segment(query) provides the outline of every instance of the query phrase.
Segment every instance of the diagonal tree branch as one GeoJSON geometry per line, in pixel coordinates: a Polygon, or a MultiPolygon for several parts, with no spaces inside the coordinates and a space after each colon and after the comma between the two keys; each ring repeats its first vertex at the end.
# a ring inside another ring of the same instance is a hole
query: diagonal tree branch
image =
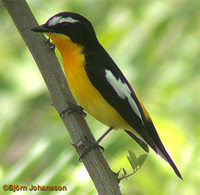
{"type": "MultiPolygon", "coordinates": [[[[58,113],[61,113],[68,108],[70,103],[75,104],[76,103],[68,87],[65,77],[57,59],[54,52],[48,47],[46,38],[41,34],[37,34],[30,31],[31,27],[37,26],[37,23],[32,13],[25,0],[2,0],[4,5],[11,17],[32,55],[43,77],[49,92],[52,101],[58,113]]],[[[87,153],[82,160],[99,194],[121,194],[118,183],[118,180],[111,170],[99,149],[95,149],[87,153]]],[[[72,140],[75,145],[85,144],[86,147],[88,142],[85,142],[85,136],[89,137],[94,142],[94,138],[85,121],[84,117],[78,113],[73,113],[69,115],[65,112],[61,117],[70,135],[72,140]]],[[[82,150],[81,147],[75,147],[78,153],[80,154],[82,150]]]]}

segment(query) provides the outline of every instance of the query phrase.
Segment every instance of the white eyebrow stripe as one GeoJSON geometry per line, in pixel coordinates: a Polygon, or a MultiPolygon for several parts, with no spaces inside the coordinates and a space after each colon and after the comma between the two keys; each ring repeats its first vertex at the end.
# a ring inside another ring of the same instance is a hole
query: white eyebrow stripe
{"type": "Polygon", "coordinates": [[[140,112],[137,105],[134,100],[131,96],[132,92],[129,88],[127,84],[122,82],[122,80],[120,78],[118,79],[117,80],[115,76],[114,76],[110,70],[105,70],[106,74],[106,78],[109,83],[113,88],[116,92],[120,98],[124,99],[127,98],[130,105],[133,110],[136,114],[141,120],[143,123],[143,120],[140,112]]]}
{"type": "Polygon", "coordinates": [[[80,21],[75,19],[74,19],[70,17],[65,18],[61,16],[55,16],[55,17],[50,20],[49,19],[48,26],[54,26],[54,25],[66,22],[71,23],[75,23],[80,21]]]}

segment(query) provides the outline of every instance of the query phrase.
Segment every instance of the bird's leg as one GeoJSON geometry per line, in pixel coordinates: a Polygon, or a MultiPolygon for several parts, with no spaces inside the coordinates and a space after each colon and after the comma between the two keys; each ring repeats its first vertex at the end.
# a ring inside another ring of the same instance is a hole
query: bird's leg
{"type": "Polygon", "coordinates": [[[75,105],[71,103],[70,103],[68,108],[64,110],[59,113],[60,115],[60,116],[65,113],[67,112],[68,116],[69,115],[74,112],[77,112],[83,115],[84,116],[86,116],[86,113],[85,113],[83,108],[79,105],[75,105]]]}
{"type": "Polygon", "coordinates": [[[87,147],[83,149],[82,153],[80,155],[79,160],[80,160],[91,150],[95,148],[98,148],[102,150],[103,152],[104,150],[105,149],[101,146],[99,144],[104,137],[114,128],[112,127],[110,127],[98,140],[93,142],[94,143],[90,143],[87,147]]]}

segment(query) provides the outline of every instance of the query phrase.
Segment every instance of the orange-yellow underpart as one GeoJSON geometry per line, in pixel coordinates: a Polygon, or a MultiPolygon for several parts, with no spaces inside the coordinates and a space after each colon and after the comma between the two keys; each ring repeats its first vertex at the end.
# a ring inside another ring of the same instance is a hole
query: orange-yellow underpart
{"type": "Polygon", "coordinates": [[[116,129],[124,129],[129,130],[133,132],[133,130],[118,113],[112,106],[107,103],[107,102],[101,95],[98,91],[91,83],[88,77],[84,67],[85,63],[85,58],[82,52],[83,50],[82,46],[73,43],[69,37],[64,35],[48,33],[47,35],[52,39],[56,47],[60,52],[62,57],[64,69],[68,83],[72,93],[80,105],[89,113],[98,120],[106,125],[110,127],[112,126],[116,129]]]}

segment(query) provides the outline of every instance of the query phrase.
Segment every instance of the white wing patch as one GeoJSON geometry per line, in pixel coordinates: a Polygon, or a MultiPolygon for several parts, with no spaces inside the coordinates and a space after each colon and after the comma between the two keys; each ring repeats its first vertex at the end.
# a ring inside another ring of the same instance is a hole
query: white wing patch
{"type": "Polygon", "coordinates": [[[124,99],[127,98],[130,105],[133,110],[141,120],[142,121],[143,121],[142,118],[141,114],[134,100],[131,96],[131,92],[132,93],[127,84],[122,82],[123,81],[120,78],[118,79],[117,80],[110,70],[105,70],[106,74],[106,76],[105,74],[107,80],[114,89],[120,98],[124,99]]]}
{"type": "Polygon", "coordinates": [[[48,22],[48,26],[54,26],[54,25],[66,22],[71,23],[75,23],[80,21],[75,19],[74,19],[70,17],[67,17],[65,18],[61,16],[56,16],[54,17],[50,20],[48,22]]]}

